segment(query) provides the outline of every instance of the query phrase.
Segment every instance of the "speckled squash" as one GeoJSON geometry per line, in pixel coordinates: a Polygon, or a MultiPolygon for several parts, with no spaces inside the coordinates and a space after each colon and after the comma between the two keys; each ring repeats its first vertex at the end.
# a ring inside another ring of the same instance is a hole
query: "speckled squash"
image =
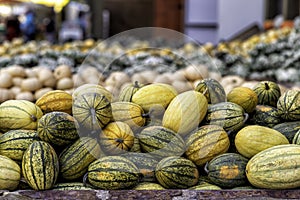
{"type": "Polygon", "coordinates": [[[112,94],[106,89],[103,86],[95,84],[85,84],[75,89],[72,95],[73,98],[75,98],[79,97],[84,94],[88,93],[92,93],[104,95],[110,103],[111,101],[112,103],[113,98],[112,94]]]}
{"type": "Polygon", "coordinates": [[[14,161],[8,157],[1,155],[0,156],[0,190],[16,190],[20,182],[21,176],[21,170],[18,164],[14,161]]]}
{"type": "Polygon", "coordinates": [[[41,140],[37,137],[37,132],[34,130],[25,130],[19,129],[21,130],[11,130],[0,136],[0,155],[6,156],[10,158],[18,163],[21,163],[23,156],[24,153],[29,146],[35,141],[41,140]]]}
{"type": "Polygon", "coordinates": [[[300,130],[300,121],[297,121],[293,122],[286,122],[278,124],[273,127],[273,129],[278,131],[284,135],[285,135],[287,139],[288,139],[291,144],[292,142],[292,141],[297,131],[300,130]]]}
{"type": "Polygon", "coordinates": [[[235,103],[239,105],[248,113],[252,113],[254,110],[258,102],[258,99],[256,93],[251,89],[247,87],[234,87],[227,95],[227,101],[235,103]]]}
{"type": "Polygon", "coordinates": [[[248,159],[236,153],[225,153],[215,157],[207,164],[206,168],[208,175],[209,179],[215,184],[223,188],[230,188],[234,187],[241,186],[247,183],[247,180],[245,172],[246,167],[248,160],[248,159]]]}
{"type": "Polygon", "coordinates": [[[38,123],[37,131],[38,137],[54,146],[61,146],[68,145],[72,143],[76,140],[77,140],[79,136],[78,134],[76,120],[70,115],[64,112],[51,112],[42,116],[38,123]]]}
{"type": "Polygon", "coordinates": [[[246,174],[247,178],[252,185],[258,188],[275,189],[291,189],[300,187],[300,177],[296,175],[300,173],[300,168],[299,164],[300,154],[300,146],[295,144],[288,144],[286,145],[278,145],[267,149],[257,154],[250,159],[246,167],[246,174]]]}
{"type": "Polygon", "coordinates": [[[230,143],[228,135],[222,127],[215,125],[207,125],[203,126],[201,126],[198,130],[191,134],[186,140],[186,144],[187,148],[186,149],[185,154],[188,159],[192,161],[198,166],[203,166],[207,162],[214,158],[217,155],[225,153],[229,148],[230,143]]]}
{"type": "Polygon", "coordinates": [[[101,132],[99,138],[99,143],[102,149],[106,155],[117,155],[125,153],[129,151],[132,147],[134,143],[134,135],[130,127],[126,123],[122,122],[110,122],[101,132]]]}
{"type": "Polygon", "coordinates": [[[192,131],[195,130],[204,118],[206,114],[208,105],[207,101],[203,94],[195,91],[188,91],[180,94],[173,99],[164,114],[162,124],[163,126],[172,130],[184,137],[192,131]]]}
{"type": "Polygon", "coordinates": [[[156,178],[161,185],[165,188],[170,189],[186,189],[188,188],[196,185],[198,181],[199,177],[199,173],[196,165],[191,161],[183,157],[171,156],[172,157],[167,157],[163,159],[158,163],[156,167],[155,174],[156,178]]]}
{"type": "Polygon", "coordinates": [[[300,91],[296,90],[289,90],[283,94],[278,100],[277,104],[278,112],[282,119],[288,121],[295,121],[300,120],[300,91]]]}
{"type": "Polygon", "coordinates": [[[279,132],[275,130],[270,128],[257,125],[249,125],[240,130],[235,137],[235,145],[238,152],[242,155],[248,158],[250,158],[261,151],[262,151],[268,148],[278,145],[289,144],[288,140],[284,135],[279,132]]]}
{"type": "Polygon", "coordinates": [[[248,115],[247,115],[242,107],[234,103],[230,102],[223,102],[212,105],[211,104],[208,108],[206,118],[206,123],[209,124],[221,126],[227,132],[235,132],[242,128],[244,126],[245,122],[248,118],[248,115]]]}
{"type": "Polygon", "coordinates": [[[173,131],[164,127],[160,126],[151,126],[142,130],[137,136],[138,137],[141,148],[144,153],[148,153],[157,158],[161,159],[165,157],[172,156],[176,156],[174,155],[180,156],[184,153],[185,147],[185,143],[181,136],[173,131]]]}
{"type": "Polygon", "coordinates": [[[277,83],[270,81],[262,81],[255,85],[253,89],[256,94],[257,94],[258,100],[258,104],[261,105],[267,105],[275,107],[277,106],[277,102],[280,96],[281,96],[281,92],[280,88],[277,83]]]}
{"type": "Polygon", "coordinates": [[[254,124],[269,127],[271,128],[276,125],[280,123],[281,123],[281,119],[278,113],[278,112],[277,108],[271,106],[265,105],[257,105],[251,117],[251,119],[250,121],[254,124]]]}
{"type": "Polygon", "coordinates": [[[227,101],[226,100],[226,95],[225,91],[223,87],[217,80],[211,78],[207,78],[202,80],[196,85],[195,91],[202,93],[206,98],[208,103],[210,104],[214,104],[227,101]]]}
{"type": "Polygon", "coordinates": [[[132,83],[122,88],[119,94],[118,100],[122,102],[130,102],[132,101],[132,97],[140,88],[144,86],[145,85],[141,84],[137,81],[134,82],[136,83],[132,83]]]}
{"type": "Polygon", "coordinates": [[[28,148],[24,153],[22,161],[22,173],[27,183],[35,190],[46,190],[52,188],[56,182],[59,172],[59,163],[57,155],[55,151],[52,146],[47,143],[43,141],[34,141],[28,148]]]}
{"type": "Polygon", "coordinates": [[[135,187],[139,182],[140,176],[141,176],[138,169],[132,162],[125,158],[120,156],[107,156],[97,160],[93,162],[89,165],[87,174],[85,176],[90,184],[95,187],[99,189],[110,190],[114,190],[127,189],[135,187]]]}

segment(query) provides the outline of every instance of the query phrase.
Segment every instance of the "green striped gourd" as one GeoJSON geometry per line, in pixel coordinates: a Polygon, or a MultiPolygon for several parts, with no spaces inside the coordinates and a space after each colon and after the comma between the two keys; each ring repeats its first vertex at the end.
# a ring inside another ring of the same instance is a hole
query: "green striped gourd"
{"type": "Polygon", "coordinates": [[[60,171],[62,177],[67,180],[74,180],[80,178],[85,174],[90,163],[91,163],[101,156],[102,152],[101,151],[100,146],[95,139],[88,137],[81,137],[72,144],[66,148],[61,152],[59,157],[60,171]]]}
{"type": "Polygon", "coordinates": [[[195,91],[202,93],[206,98],[209,104],[214,104],[227,101],[226,100],[226,95],[225,91],[223,87],[219,82],[214,79],[210,78],[207,78],[202,80],[196,85],[195,91]]]}
{"type": "Polygon", "coordinates": [[[248,158],[250,158],[261,151],[271,147],[274,146],[278,145],[289,144],[288,140],[284,135],[279,132],[275,130],[270,128],[257,125],[249,125],[240,130],[235,137],[235,140],[234,140],[237,151],[242,155],[248,158]]]}
{"type": "Polygon", "coordinates": [[[267,105],[275,107],[277,106],[277,102],[279,98],[281,95],[280,87],[275,82],[269,81],[262,81],[255,85],[253,89],[256,94],[257,94],[258,100],[258,104],[261,105],[267,105]]]}
{"type": "Polygon", "coordinates": [[[185,158],[181,157],[174,156],[170,156],[160,160],[156,167],[155,174],[157,180],[164,188],[169,189],[186,189],[195,185],[198,183],[199,175],[199,173],[196,165],[191,161],[185,158]]]}
{"type": "Polygon", "coordinates": [[[139,130],[145,124],[146,120],[144,116],[144,111],[140,105],[130,102],[113,102],[112,104],[111,102],[113,120],[116,121],[120,121],[125,123],[129,125],[131,129],[135,132],[139,130]]]}
{"type": "Polygon", "coordinates": [[[133,145],[130,150],[129,152],[137,152],[141,153],[142,151],[141,152],[141,147],[139,141],[140,140],[136,137],[134,137],[133,145]]]}
{"type": "Polygon", "coordinates": [[[151,126],[142,130],[137,136],[139,140],[141,148],[143,152],[148,153],[157,158],[162,159],[162,158],[175,155],[180,156],[184,153],[185,148],[185,144],[184,141],[180,135],[171,130],[161,126],[151,126]]]}
{"type": "Polygon", "coordinates": [[[293,139],[292,144],[296,144],[300,145],[300,130],[298,130],[295,135],[293,139]]]}
{"type": "Polygon", "coordinates": [[[140,88],[144,86],[143,84],[138,83],[138,81],[135,81],[135,83],[132,83],[127,85],[121,89],[119,95],[118,100],[122,102],[130,102],[132,101],[132,97],[140,88]]]}
{"type": "Polygon", "coordinates": [[[291,189],[300,187],[300,177],[297,175],[300,174],[300,168],[299,164],[300,154],[300,146],[295,144],[288,144],[286,145],[278,145],[267,149],[257,154],[250,159],[246,167],[246,175],[250,183],[254,186],[258,188],[275,189],[291,189]]]}
{"type": "Polygon", "coordinates": [[[172,130],[184,137],[189,133],[197,128],[200,123],[204,118],[206,114],[208,105],[207,101],[203,94],[195,91],[188,91],[180,94],[173,99],[164,114],[162,124],[163,126],[172,130]]]}
{"type": "Polygon", "coordinates": [[[138,183],[141,176],[138,169],[132,162],[125,158],[120,156],[106,156],[95,161],[90,164],[88,168],[88,171],[85,177],[91,185],[99,189],[110,190],[114,190],[127,189],[135,187],[138,183]]]}
{"type": "Polygon", "coordinates": [[[161,185],[157,183],[147,182],[141,182],[132,189],[134,190],[165,190],[165,188],[161,186],[161,185]]]}
{"type": "Polygon", "coordinates": [[[108,155],[116,155],[128,152],[132,147],[134,143],[134,135],[130,127],[126,123],[122,122],[111,122],[104,128],[100,134],[99,138],[99,143],[101,147],[102,150],[108,155]]]}
{"type": "Polygon", "coordinates": [[[293,121],[300,120],[300,91],[296,90],[289,90],[283,94],[278,100],[277,104],[278,112],[282,119],[288,121],[293,121]]]}
{"type": "Polygon", "coordinates": [[[240,106],[234,103],[230,102],[222,102],[217,104],[211,105],[208,108],[206,118],[206,122],[210,124],[221,126],[227,132],[234,132],[242,128],[245,122],[248,118],[248,116],[244,111],[244,109],[240,106]]]}
{"type": "Polygon", "coordinates": [[[207,164],[206,168],[208,175],[209,179],[215,184],[223,188],[230,188],[234,187],[241,186],[247,183],[247,178],[245,172],[246,167],[248,160],[248,159],[236,153],[224,153],[226,154],[222,154],[215,157],[207,164]]]}
{"type": "Polygon", "coordinates": [[[37,136],[37,132],[34,130],[11,130],[0,136],[0,155],[2,155],[6,156],[19,163],[21,163],[23,156],[23,155],[26,150],[34,141],[38,141],[39,139],[37,136]]]}
{"type": "Polygon", "coordinates": [[[96,93],[85,93],[81,95],[75,98],[74,97],[72,110],[73,116],[77,121],[79,123],[80,127],[86,130],[97,130],[102,128],[107,125],[110,121],[112,117],[112,114],[111,105],[109,101],[104,95],[96,93]]]}
{"type": "Polygon", "coordinates": [[[50,112],[41,117],[41,118],[38,122],[37,132],[39,137],[40,138],[44,141],[45,141],[55,146],[63,146],[68,145],[74,142],[79,137],[77,129],[76,120],[70,115],[64,112],[50,112]]]}
{"type": "Polygon", "coordinates": [[[51,145],[43,141],[34,141],[28,148],[24,153],[22,163],[22,173],[27,183],[35,190],[44,190],[51,189],[56,182],[59,172],[59,166],[57,154],[51,145]]]}
{"type": "Polygon", "coordinates": [[[18,164],[7,156],[0,155],[0,190],[14,190],[18,187],[21,177],[21,170],[18,164]]]}
{"type": "Polygon", "coordinates": [[[155,174],[155,168],[158,162],[158,160],[149,154],[147,153],[125,153],[127,154],[123,154],[120,156],[124,157],[134,163],[139,170],[140,172],[143,176],[142,181],[149,182],[154,182],[156,181],[155,174]]]}
{"type": "Polygon", "coordinates": [[[285,135],[287,139],[288,139],[291,144],[292,142],[292,141],[297,131],[300,130],[300,121],[297,121],[293,122],[286,122],[278,124],[273,127],[273,129],[278,131],[284,135],[285,135]]]}
{"type": "Polygon", "coordinates": [[[6,101],[0,105],[0,128],[1,130],[22,129],[27,129],[34,130],[37,128],[37,124],[38,120],[42,117],[43,113],[41,109],[38,106],[31,102],[26,100],[9,100],[7,101],[6,101]]]}
{"type": "Polygon", "coordinates": [[[221,190],[222,188],[216,185],[209,183],[205,182],[201,182],[203,183],[198,184],[195,186],[188,188],[190,190],[221,190]]]}
{"type": "Polygon", "coordinates": [[[223,153],[227,152],[229,148],[230,144],[229,138],[227,134],[223,128],[219,126],[215,125],[206,125],[199,127],[198,130],[193,133],[188,137],[187,136],[186,143],[187,147],[185,153],[186,157],[190,160],[194,162],[197,166],[202,166],[207,162],[214,158],[216,156],[223,153]]]}
{"type": "Polygon", "coordinates": [[[251,122],[254,124],[264,126],[270,127],[271,128],[277,124],[281,123],[281,119],[278,113],[278,112],[277,108],[271,106],[263,105],[257,105],[253,114],[251,118],[251,122]]]}
{"type": "Polygon", "coordinates": [[[79,182],[68,182],[66,183],[58,183],[54,185],[52,189],[55,190],[61,190],[66,191],[66,190],[70,191],[77,190],[93,190],[93,188],[87,186],[83,183],[79,182]]]}

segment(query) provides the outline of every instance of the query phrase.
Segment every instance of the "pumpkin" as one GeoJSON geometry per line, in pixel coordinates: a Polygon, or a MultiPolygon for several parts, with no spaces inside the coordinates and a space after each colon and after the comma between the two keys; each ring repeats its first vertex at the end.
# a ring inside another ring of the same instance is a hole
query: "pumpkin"
{"type": "Polygon", "coordinates": [[[256,94],[252,89],[245,87],[236,87],[227,94],[227,101],[235,103],[239,105],[248,113],[252,113],[254,110],[258,102],[258,99],[256,94]]]}
{"type": "Polygon", "coordinates": [[[253,91],[257,94],[258,100],[258,104],[261,105],[267,105],[275,107],[277,106],[277,102],[279,98],[281,95],[281,91],[279,87],[275,82],[269,81],[262,81],[260,82],[254,86],[253,91]]]}

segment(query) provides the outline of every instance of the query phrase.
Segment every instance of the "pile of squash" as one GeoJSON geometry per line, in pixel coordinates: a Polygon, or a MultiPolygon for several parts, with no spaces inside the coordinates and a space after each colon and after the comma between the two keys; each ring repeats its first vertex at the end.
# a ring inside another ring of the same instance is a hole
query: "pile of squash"
{"type": "Polygon", "coordinates": [[[300,91],[295,89],[282,90],[276,82],[266,81],[257,82],[253,87],[237,86],[227,92],[218,80],[211,78],[203,78],[190,89],[179,92],[173,85],[165,83],[140,83],[136,81],[121,87],[117,96],[99,84],[84,84],[78,87],[71,93],[56,89],[46,92],[35,101],[21,100],[7,100],[0,104],[0,129],[3,133],[0,137],[0,189],[11,190],[83,190],[102,189],[107,190],[124,189],[147,190],[180,189],[202,190],[235,189],[288,189],[300,187],[299,177],[300,169],[300,91]]]}

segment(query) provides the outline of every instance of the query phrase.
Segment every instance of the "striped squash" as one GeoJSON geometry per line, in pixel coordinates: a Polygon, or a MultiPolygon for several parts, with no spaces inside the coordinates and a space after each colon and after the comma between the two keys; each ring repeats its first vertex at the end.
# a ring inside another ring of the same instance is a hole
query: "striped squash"
{"type": "Polygon", "coordinates": [[[96,93],[85,93],[81,95],[76,97],[73,102],[72,113],[73,111],[73,117],[77,120],[79,124],[83,129],[88,131],[91,130],[97,130],[102,128],[109,123],[112,117],[112,114],[111,105],[109,101],[104,95],[96,93]]]}
{"type": "Polygon", "coordinates": [[[129,84],[122,88],[121,89],[119,95],[118,100],[122,102],[130,102],[132,101],[132,97],[140,88],[144,86],[143,84],[138,83],[138,81],[134,81],[136,82],[134,83],[129,84]]]}
{"type": "Polygon", "coordinates": [[[284,135],[285,135],[287,139],[288,139],[291,144],[294,137],[298,130],[300,130],[300,121],[295,121],[293,122],[286,122],[278,124],[273,127],[273,129],[278,131],[284,135]]]}
{"type": "Polygon", "coordinates": [[[288,144],[286,145],[278,145],[267,149],[257,154],[250,159],[246,167],[246,175],[250,183],[254,186],[258,188],[275,189],[291,189],[300,187],[300,177],[297,175],[300,174],[300,168],[299,164],[300,154],[300,146],[293,144],[288,144]]]}
{"type": "Polygon", "coordinates": [[[130,152],[137,152],[141,153],[142,151],[141,152],[141,147],[139,141],[140,140],[136,137],[134,137],[133,145],[129,151],[130,152]]]}
{"type": "Polygon", "coordinates": [[[262,81],[255,85],[253,89],[256,94],[257,94],[258,100],[258,104],[261,105],[267,105],[275,107],[277,106],[277,102],[281,94],[280,88],[277,83],[270,81],[262,81]]]}
{"type": "Polygon", "coordinates": [[[157,183],[147,182],[141,182],[132,189],[134,190],[165,190],[165,188],[161,186],[161,185],[157,183]]]}
{"type": "Polygon", "coordinates": [[[277,104],[278,112],[282,119],[288,121],[293,121],[300,120],[300,91],[296,90],[289,90],[283,94],[278,100],[277,104]]]}
{"type": "Polygon", "coordinates": [[[53,90],[48,92],[43,95],[36,101],[36,105],[40,107],[43,112],[46,113],[54,111],[67,112],[65,113],[71,114],[72,112],[72,95],[62,90],[53,90]]]}
{"type": "Polygon", "coordinates": [[[240,106],[234,103],[230,102],[222,102],[217,104],[211,105],[208,108],[206,118],[206,123],[209,124],[221,126],[227,132],[234,132],[242,128],[245,122],[248,118],[248,116],[244,111],[244,109],[240,106]]]}
{"type": "Polygon", "coordinates": [[[93,190],[93,188],[87,186],[83,183],[79,182],[69,182],[65,183],[58,183],[53,186],[52,190],[61,190],[66,191],[83,190],[93,190]]]}
{"type": "Polygon", "coordinates": [[[248,159],[236,153],[225,153],[215,157],[207,164],[206,168],[208,175],[209,179],[215,184],[223,188],[231,188],[239,186],[241,186],[247,183],[247,178],[245,172],[246,167],[248,160],[248,159]]]}
{"type": "Polygon", "coordinates": [[[100,134],[99,144],[100,144],[102,150],[108,155],[116,155],[128,152],[132,147],[134,143],[134,135],[130,127],[126,123],[122,122],[111,122],[104,128],[100,134]]]}
{"type": "Polygon", "coordinates": [[[278,112],[277,108],[271,106],[263,105],[257,105],[251,118],[251,122],[254,124],[264,126],[266,126],[271,128],[277,124],[281,123],[281,119],[278,113],[278,112]]]}
{"type": "Polygon", "coordinates": [[[215,125],[205,125],[200,127],[199,127],[197,131],[193,132],[188,138],[187,136],[186,143],[187,147],[185,153],[186,157],[190,160],[194,162],[197,166],[202,166],[207,162],[214,158],[215,156],[219,155],[228,151],[230,144],[229,138],[227,134],[223,128],[219,126],[215,125]]]}
{"type": "Polygon", "coordinates": [[[21,170],[18,164],[14,161],[8,157],[1,155],[0,156],[0,190],[15,190],[18,186],[20,182],[21,176],[21,170]]]}
{"type": "Polygon", "coordinates": [[[4,130],[21,129],[27,129],[34,130],[37,128],[37,124],[38,120],[42,117],[43,113],[41,109],[33,103],[29,101],[25,100],[9,100],[7,101],[6,101],[0,105],[0,129],[4,130]]]}
{"type": "Polygon", "coordinates": [[[296,144],[300,145],[300,130],[298,130],[295,135],[292,141],[292,144],[296,144]]]}
{"type": "Polygon", "coordinates": [[[109,102],[112,102],[113,97],[111,93],[104,87],[98,84],[84,84],[75,89],[72,95],[73,98],[75,98],[79,97],[84,94],[89,93],[101,94],[105,96],[109,102]]]}
{"type": "Polygon", "coordinates": [[[6,156],[19,163],[21,163],[23,156],[23,155],[26,150],[34,141],[38,141],[39,139],[35,130],[11,130],[0,136],[0,155],[2,155],[6,156]]]}
{"type": "Polygon", "coordinates": [[[44,190],[51,189],[56,182],[59,172],[59,167],[58,158],[56,153],[52,146],[47,143],[43,141],[34,141],[28,148],[24,153],[22,161],[22,173],[27,183],[35,190],[44,190]]]}
{"type": "Polygon", "coordinates": [[[140,178],[140,174],[138,169],[132,162],[127,159],[123,157],[117,156],[107,156],[97,160],[93,162],[89,165],[87,175],[85,176],[91,185],[99,189],[110,190],[116,190],[132,188],[138,184],[140,178]]]}
{"type": "Polygon", "coordinates": [[[202,93],[206,98],[208,103],[210,104],[214,104],[227,101],[226,100],[226,95],[225,91],[223,87],[217,80],[210,78],[205,78],[198,83],[195,89],[195,91],[202,93]]]}
{"type": "Polygon", "coordinates": [[[275,130],[270,128],[257,125],[249,125],[240,130],[235,137],[235,140],[234,140],[237,151],[242,155],[248,158],[250,158],[261,151],[271,147],[274,146],[278,145],[289,144],[288,140],[284,135],[279,132],[275,130]]]}
{"type": "Polygon", "coordinates": [[[141,127],[145,125],[146,120],[144,116],[144,111],[141,106],[140,106],[137,104],[129,102],[113,102],[112,104],[111,102],[112,112],[112,120],[116,121],[120,121],[125,123],[129,125],[132,130],[132,131],[136,132],[141,129],[141,127]]]}
{"type": "Polygon", "coordinates": [[[57,146],[63,146],[68,145],[74,142],[79,137],[77,129],[76,120],[70,115],[64,112],[50,112],[41,117],[41,118],[38,122],[37,133],[39,137],[40,138],[44,141],[48,142],[52,145],[57,146]]]}
{"type": "Polygon", "coordinates": [[[138,134],[138,138],[143,152],[148,153],[155,157],[159,159],[170,156],[176,156],[174,155],[180,156],[184,153],[185,145],[184,141],[180,135],[171,130],[161,126],[151,126],[144,129],[138,134]]]}
{"type": "Polygon", "coordinates": [[[196,165],[191,161],[185,158],[181,157],[174,156],[170,156],[160,160],[156,167],[155,174],[156,178],[158,181],[164,188],[169,189],[186,189],[195,185],[198,183],[199,176],[199,172],[196,165]]]}
{"type": "Polygon", "coordinates": [[[74,180],[80,178],[85,174],[90,163],[91,163],[101,156],[102,154],[100,147],[96,140],[92,138],[86,137],[81,137],[71,145],[66,148],[60,153],[59,158],[60,169],[60,173],[63,178],[67,180],[74,180]]]}
{"type": "Polygon", "coordinates": [[[200,123],[204,118],[206,114],[208,105],[207,101],[203,94],[195,91],[188,91],[180,94],[173,99],[164,114],[162,124],[163,126],[172,130],[184,137],[189,133],[197,128],[200,123]]]}
{"type": "Polygon", "coordinates": [[[142,181],[149,182],[154,182],[156,181],[155,174],[155,168],[158,162],[158,160],[149,154],[147,153],[133,153],[129,152],[131,153],[127,153],[120,155],[123,157],[124,157],[134,163],[139,170],[140,172],[143,176],[142,181]]]}
{"type": "Polygon", "coordinates": [[[205,182],[201,182],[203,183],[198,184],[195,186],[188,188],[190,190],[221,190],[222,188],[216,185],[209,183],[205,182]]]}

